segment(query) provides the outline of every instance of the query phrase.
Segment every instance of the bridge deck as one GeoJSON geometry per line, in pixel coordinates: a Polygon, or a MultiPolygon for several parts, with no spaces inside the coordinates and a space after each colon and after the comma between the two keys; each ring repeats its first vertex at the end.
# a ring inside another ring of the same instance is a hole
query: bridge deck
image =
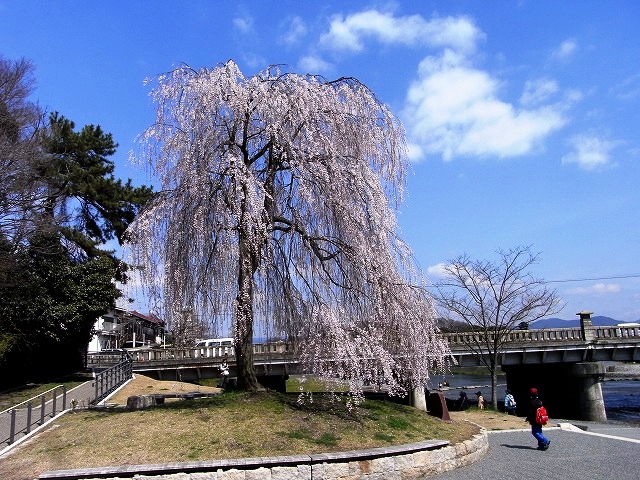
{"type": "MultiPolygon", "coordinates": [[[[585,340],[583,330],[578,328],[526,330],[515,330],[509,333],[499,360],[503,364],[532,363],[558,363],[594,361],[640,361],[640,327],[592,327],[593,340],[585,340]]],[[[191,368],[216,368],[224,356],[228,356],[232,361],[234,354],[233,347],[199,347],[179,349],[172,348],[139,350],[130,352],[134,362],[134,370],[141,372],[162,369],[191,368]]],[[[281,341],[254,345],[254,361],[264,374],[287,373],[288,369],[293,368],[299,363],[290,344],[281,341]]],[[[477,346],[483,343],[492,342],[494,338],[490,333],[486,338],[481,332],[460,332],[443,334],[449,343],[454,359],[461,365],[466,366],[477,365],[477,346]]],[[[120,358],[121,354],[116,352],[111,354],[89,354],[88,359],[88,366],[98,368],[113,364],[120,358]]]]}

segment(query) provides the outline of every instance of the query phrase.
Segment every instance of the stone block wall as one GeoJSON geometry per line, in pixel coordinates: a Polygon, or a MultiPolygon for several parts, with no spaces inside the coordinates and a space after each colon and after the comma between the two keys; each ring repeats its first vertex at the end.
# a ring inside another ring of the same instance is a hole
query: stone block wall
{"type": "Polygon", "coordinates": [[[463,443],[452,445],[445,441],[433,440],[404,445],[355,451],[281,457],[235,459],[156,465],[124,465],[120,467],[111,467],[45,472],[38,479],[51,479],[84,480],[97,479],[122,480],[133,477],[137,480],[394,480],[417,479],[440,473],[473,463],[482,457],[488,450],[487,432],[483,431],[463,443]]]}

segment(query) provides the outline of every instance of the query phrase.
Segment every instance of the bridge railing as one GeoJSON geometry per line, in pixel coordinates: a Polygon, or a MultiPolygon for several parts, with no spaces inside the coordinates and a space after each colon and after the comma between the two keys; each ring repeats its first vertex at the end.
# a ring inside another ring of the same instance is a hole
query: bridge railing
{"type": "MultiPolygon", "coordinates": [[[[514,330],[508,333],[506,337],[506,343],[512,343],[545,342],[551,342],[555,341],[564,342],[571,340],[582,340],[581,328],[568,328],[566,329],[548,329],[526,330],[514,330]]],[[[482,332],[456,332],[454,333],[447,333],[443,334],[451,346],[480,342],[491,341],[495,340],[496,335],[491,332],[486,333],[482,332]]]]}
{"type": "MultiPolygon", "coordinates": [[[[233,346],[211,346],[211,347],[177,348],[153,348],[129,352],[132,361],[138,365],[145,362],[194,363],[204,358],[219,359],[226,355],[233,357],[235,352],[233,346]]],[[[506,344],[518,345],[535,343],[548,344],[573,342],[584,342],[582,328],[557,328],[549,329],[514,330],[507,334],[506,344]]],[[[623,341],[627,339],[640,340],[640,326],[626,327],[610,326],[612,327],[591,327],[596,339],[608,341],[623,341]]],[[[471,343],[491,341],[495,340],[495,334],[480,332],[457,332],[442,334],[451,347],[462,347],[471,343]]],[[[256,357],[264,356],[290,354],[293,350],[293,345],[282,341],[253,344],[253,352],[256,357]]],[[[89,354],[88,359],[88,366],[95,367],[115,364],[119,356],[112,354],[89,354]]]]}
{"type": "Polygon", "coordinates": [[[630,327],[626,327],[614,326],[608,327],[596,327],[596,334],[597,338],[609,338],[613,339],[618,338],[636,338],[640,337],[640,327],[636,326],[630,327]]]}
{"type": "MultiPolygon", "coordinates": [[[[230,357],[234,357],[235,353],[233,346],[212,346],[208,347],[180,348],[155,348],[133,351],[129,351],[129,355],[134,363],[154,362],[176,362],[193,361],[204,358],[217,358],[221,359],[226,355],[230,357]]],[[[259,356],[274,354],[285,354],[292,351],[292,347],[288,342],[281,341],[254,344],[253,349],[254,355],[259,356]]],[[[98,367],[112,365],[119,361],[120,356],[110,353],[105,354],[98,352],[87,356],[87,365],[90,367],[98,367]]]]}
{"type": "MultiPolygon", "coordinates": [[[[582,341],[584,340],[581,328],[561,328],[559,329],[543,329],[521,330],[514,330],[508,333],[506,339],[506,343],[553,342],[582,341]]],[[[592,327],[595,333],[595,338],[600,339],[619,339],[632,338],[636,339],[640,338],[640,327],[635,326],[631,327],[608,326],[606,327],[592,327]]],[[[495,340],[495,334],[490,332],[487,334],[483,332],[457,332],[443,334],[451,346],[460,346],[471,343],[489,341],[495,340]]]]}

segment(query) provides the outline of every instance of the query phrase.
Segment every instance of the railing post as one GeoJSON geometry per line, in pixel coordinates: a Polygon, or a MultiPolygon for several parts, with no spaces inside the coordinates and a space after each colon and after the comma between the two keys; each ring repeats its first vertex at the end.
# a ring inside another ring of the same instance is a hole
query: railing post
{"type": "Polygon", "coordinates": [[[62,410],[66,410],[66,395],[67,397],[66,385],[64,385],[62,386],[63,390],[63,401],[62,410]]]}
{"type": "Polygon", "coordinates": [[[32,408],[32,404],[31,401],[27,401],[27,417],[26,434],[30,433],[31,429],[32,408]]]}
{"type": "Polygon", "coordinates": [[[11,444],[14,442],[15,434],[15,427],[16,411],[17,410],[13,409],[10,412],[10,429],[9,442],[7,443],[11,444]]]}
{"type": "Polygon", "coordinates": [[[57,399],[57,387],[53,389],[52,396],[53,394],[52,403],[52,417],[55,417],[56,413],[57,399]]]}
{"type": "Polygon", "coordinates": [[[40,425],[44,425],[45,421],[45,416],[46,402],[45,395],[41,395],[41,412],[40,425]]]}

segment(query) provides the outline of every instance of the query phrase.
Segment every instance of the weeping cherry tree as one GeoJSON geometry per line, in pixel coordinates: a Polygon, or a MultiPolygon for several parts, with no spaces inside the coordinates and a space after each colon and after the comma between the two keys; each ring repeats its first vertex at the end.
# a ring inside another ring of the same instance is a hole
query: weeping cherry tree
{"type": "Polygon", "coordinates": [[[328,82],[321,77],[283,72],[280,67],[271,67],[256,75],[246,78],[232,61],[214,68],[195,71],[185,66],[159,77],[152,94],[157,107],[155,124],[145,131],[139,158],[159,179],[161,190],[129,228],[129,261],[138,266],[148,295],[162,302],[165,319],[176,322],[186,310],[217,325],[227,320],[234,334],[239,388],[254,390],[258,388],[253,362],[252,340],[256,329],[291,340],[306,370],[327,380],[346,382],[357,396],[364,383],[384,382],[392,394],[405,394],[409,388],[426,384],[430,369],[441,368],[450,354],[435,325],[435,312],[407,246],[399,237],[395,214],[401,200],[407,166],[402,125],[365,85],[350,77],[328,82]]]}

